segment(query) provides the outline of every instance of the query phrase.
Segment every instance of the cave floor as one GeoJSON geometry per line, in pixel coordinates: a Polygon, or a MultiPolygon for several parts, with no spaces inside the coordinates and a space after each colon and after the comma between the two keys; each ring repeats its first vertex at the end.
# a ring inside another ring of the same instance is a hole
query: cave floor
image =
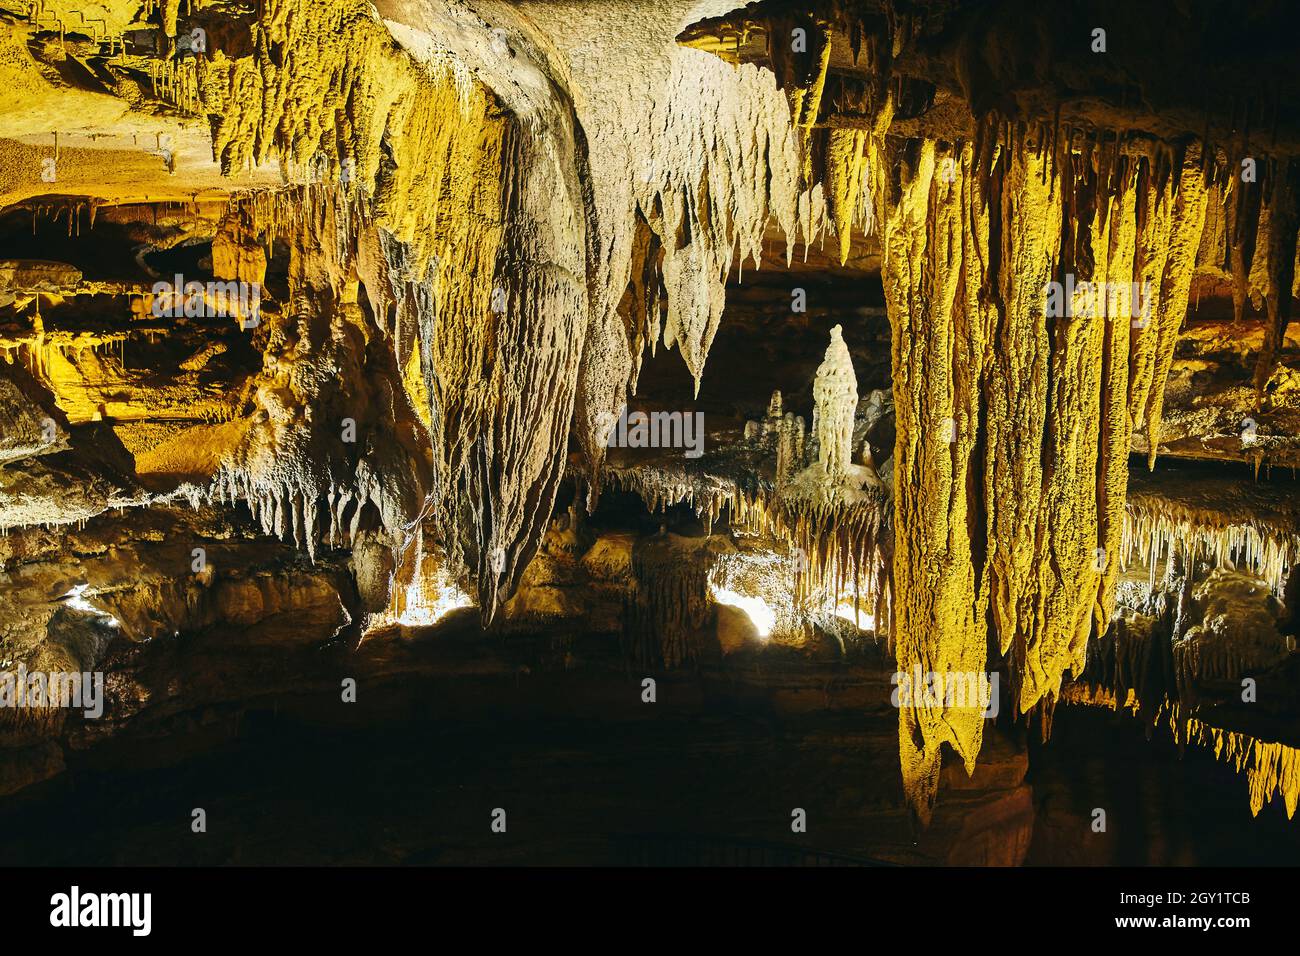
{"type": "Polygon", "coordinates": [[[1145,742],[1137,722],[1088,708],[1061,707],[1052,744],[1028,748],[1000,731],[990,733],[975,779],[950,766],[931,828],[914,829],[901,796],[893,712],[808,711],[792,713],[719,691],[699,675],[660,683],[660,695],[690,703],[618,708],[598,704],[630,683],[620,676],[558,673],[473,680],[458,703],[444,699],[453,682],[425,676],[403,679],[401,692],[384,693],[383,708],[325,724],[313,706],[289,696],[206,717],[165,747],[133,734],[68,754],[68,770],[0,806],[0,864],[79,865],[636,865],[640,864],[823,865],[1078,863],[1278,865],[1295,859],[1298,839],[1278,804],[1251,821],[1242,777],[1194,747],[1181,760],[1167,739],[1145,742]],[[1094,832],[1089,811],[1098,804],[1109,809],[1108,832],[1094,832]],[[793,809],[806,810],[807,832],[791,832],[793,809]],[[206,833],[191,832],[193,809],[206,811],[206,833]],[[506,833],[492,832],[493,812],[506,812],[506,833]]]}
{"type": "Polygon", "coordinates": [[[431,724],[417,718],[399,728],[326,732],[265,711],[245,714],[230,739],[175,766],[123,770],[73,765],[52,792],[7,815],[1,861],[9,863],[80,864],[575,864],[648,862],[647,854],[680,853],[682,862],[703,862],[711,852],[720,860],[768,859],[798,862],[870,862],[853,820],[865,814],[899,838],[895,853],[906,855],[908,823],[900,807],[871,806],[870,781],[895,777],[891,755],[866,720],[843,717],[773,725],[760,717],[676,717],[614,724],[588,720],[431,724]],[[791,810],[798,806],[808,811],[808,834],[791,834],[791,810]],[[207,834],[191,834],[189,817],[196,806],[207,811],[207,834]],[[493,834],[490,814],[498,807],[506,810],[507,831],[493,834]]]}

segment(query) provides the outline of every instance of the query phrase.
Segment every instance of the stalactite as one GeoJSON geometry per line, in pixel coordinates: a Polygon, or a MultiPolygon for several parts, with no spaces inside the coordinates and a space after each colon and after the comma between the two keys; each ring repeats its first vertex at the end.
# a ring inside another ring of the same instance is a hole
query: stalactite
{"type": "MultiPolygon", "coordinates": [[[[355,257],[355,236],[370,226],[337,187],[308,184],[275,194],[258,193],[235,196],[225,222],[238,224],[232,241],[243,249],[259,236],[289,249],[289,285],[294,315],[267,315],[263,367],[252,391],[253,417],[235,447],[225,452],[209,494],[225,502],[244,501],[264,532],[304,550],[313,561],[328,535],[330,545],[353,545],[369,506],[379,526],[396,542],[431,485],[426,462],[407,426],[413,414],[394,402],[393,385],[382,363],[371,364],[363,345],[369,329],[348,277],[355,257]]],[[[251,265],[237,258],[222,262],[222,269],[264,268],[264,260],[255,256],[251,265]]]]}
{"type": "MultiPolygon", "coordinates": [[[[1046,131],[993,120],[983,123],[976,140],[944,156],[934,143],[873,144],[872,169],[904,168],[900,178],[877,177],[876,206],[884,210],[883,274],[894,337],[894,383],[898,421],[896,464],[895,632],[900,666],[938,672],[984,668],[985,604],[1002,652],[1009,657],[1017,712],[1025,713],[1058,695],[1064,674],[1083,670],[1089,634],[1106,630],[1112,612],[1124,523],[1132,408],[1146,406],[1149,423],[1159,417],[1159,392],[1184,310],[1205,198],[1186,175],[1175,192],[1162,168],[1099,145],[1076,155],[1066,137],[1055,156],[1046,146],[1046,131]],[[1137,291],[1144,275],[1160,276],[1154,330],[1135,338],[1141,307],[1137,291]],[[1164,258],[1156,255],[1165,215],[1194,233],[1164,258]],[[969,501],[967,487],[980,489],[980,499],[969,501]],[[1147,384],[1133,387],[1134,369],[1147,384]]],[[[971,767],[981,739],[981,715],[914,709],[899,721],[905,782],[923,817],[933,799],[941,744],[947,741],[971,767]]]]}
{"type": "Polygon", "coordinates": [[[1275,162],[1276,172],[1270,184],[1267,214],[1269,224],[1266,249],[1267,287],[1265,298],[1267,313],[1264,340],[1257,363],[1254,379],[1257,394],[1262,397],[1273,371],[1277,353],[1284,342],[1290,319],[1297,249],[1297,233],[1300,228],[1300,160],[1287,158],[1275,162]]]}
{"type": "Polygon", "coordinates": [[[1261,185],[1257,180],[1245,181],[1235,173],[1240,167],[1241,156],[1234,154],[1229,156],[1227,200],[1227,264],[1232,276],[1232,292],[1235,322],[1240,323],[1244,313],[1249,279],[1254,258],[1260,217],[1262,192],[1261,185]]]}
{"type": "Polygon", "coordinates": [[[1178,720],[1170,719],[1177,740],[1212,748],[1217,758],[1234,766],[1238,773],[1245,772],[1248,782],[1251,813],[1255,816],[1276,797],[1282,797],[1289,820],[1293,818],[1300,799],[1300,750],[1278,741],[1263,741],[1245,733],[1215,727],[1193,718],[1186,721],[1181,730],[1178,720]]]}
{"type": "MultiPolygon", "coordinates": [[[[963,281],[976,288],[980,280],[962,268],[965,256],[974,254],[974,230],[962,224],[966,214],[986,215],[971,172],[977,151],[968,144],[957,153],[938,156],[935,143],[876,144],[870,165],[875,177],[876,205],[881,212],[882,275],[893,332],[893,375],[896,415],[893,604],[894,641],[899,671],[944,674],[985,670],[985,598],[978,593],[971,539],[975,505],[967,493],[978,396],[977,370],[983,361],[984,335],[979,313],[967,312],[963,281]],[[962,165],[961,176],[936,176],[936,159],[962,165]]],[[[949,743],[972,772],[983,733],[983,716],[979,712],[950,710],[940,703],[900,708],[899,742],[905,787],[920,817],[927,821],[937,790],[942,744],[949,743]]]]}
{"type": "Polygon", "coordinates": [[[812,179],[812,160],[809,148],[812,130],[818,120],[832,51],[832,26],[826,21],[809,15],[785,15],[773,18],[765,23],[771,67],[779,85],[789,98],[792,120],[798,132],[803,159],[803,176],[806,183],[812,179]]]}
{"type": "Polygon", "coordinates": [[[1147,216],[1139,238],[1140,261],[1135,275],[1153,294],[1141,327],[1134,330],[1136,342],[1129,392],[1129,406],[1134,428],[1146,427],[1148,442],[1148,466],[1153,469],[1159,446],[1165,391],[1179,334],[1186,317],[1196,255],[1205,223],[1208,195],[1203,179],[1195,173],[1200,159],[1190,149],[1186,152],[1177,185],[1152,184],[1158,208],[1154,216],[1147,216]]]}
{"type": "Polygon", "coordinates": [[[845,129],[830,129],[827,134],[824,183],[828,213],[835,229],[841,265],[847,262],[851,247],[854,227],[862,216],[863,181],[865,174],[868,134],[865,130],[845,129]]]}
{"type": "Polygon", "coordinates": [[[1140,718],[1151,733],[1165,720],[1179,746],[1189,743],[1210,747],[1249,776],[1252,813],[1257,813],[1276,793],[1284,796],[1292,815],[1298,782],[1293,778],[1291,747],[1227,728],[1239,717],[1233,709],[1235,691],[1224,697],[1221,687],[1235,688],[1242,677],[1261,675],[1285,663],[1289,655],[1289,643],[1277,629],[1281,604],[1265,592],[1258,581],[1238,572],[1213,570],[1204,578],[1196,578],[1195,544],[1179,551],[1168,576],[1140,609],[1118,613],[1109,631],[1090,640],[1086,669],[1063,689],[1062,699],[1071,703],[1129,711],[1140,718]],[[1196,622],[1188,626],[1189,611],[1194,609],[1196,622]]]}
{"type": "Polygon", "coordinates": [[[837,497],[822,498],[761,487],[747,488],[716,481],[673,480],[642,467],[622,468],[606,466],[605,479],[609,486],[637,494],[652,514],[676,505],[687,505],[711,528],[725,512],[733,532],[771,536],[784,541],[802,557],[794,588],[800,601],[817,591],[825,592],[833,601],[852,599],[875,609],[875,619],[884,630],[888,623],[890,553],[892,541],[888,495],[878,489],[849,503],[837,497]]]}
{"type": "MultiPolygon", "coordinates": [[[[1253,817],[1278,796],[1282,799],[1289,819],[1293,819],[1300,800],[1300,750],[1280,741],[1263,740],[1251,734],[1216,726],[1194,717],[1187,717],[1177,705],[1157,707],[1158,716],[1164,717],[1176,743],[1182,746],[1191,744],[1212,750],[1216,758],[1232,766],[1238,774],[1245,774],[1248,787],[1248,801],[1253,817]]],[[[1110,688],[1096,683],[1077,682],[1066,687],[1062,699],[1073,704],[1144,712],[1144,703],[1135,687],[1110,688]]],[[[1154,726],[1157,718],[1151,717],[1148,722],[1154,726]]]]}
{"type": "Polygon", "coordinates": [[[890,545],[887,501],[880,499],[846,506],[828,502],[812,502],[805,499],[783,500],[772,529],[796,548],[805,566],[796,581],[796,596],[804,600],[816,590],[824,591],[836,602],[848,598],[872,608],[874,619],[881,630],[888,630],[890,545]]]}
{"type": "Polygon", "coordinates": [[[1281,596],[1292,570],[1300,556],[1300,535],[1260,522],[1236,522],[1222,515],[1153,500],[1148,496],[1128,504],[1121,547],[1121,567],[1146,565],[1154,583],[1160,562],[1172,558],[1176,551],[1208,560],[1212,567],[1244,569],[1264,580],[1275,594],[1281,596]]]}
{"type": "MultiPolygon", "coordinates": [[[[874,207],[880,211],[886,300],[894,333],[893,369],[899,424],[896,451],[895,627],[901,665],[939,671],[983,667],[986,605],[1003,653],[1009,655],[1017,711],[1051,706],[1065,674],[1082,670],[1089,634],[1106,631],[1113,607],[1124,525],[1129,443],[1134,428],[1146,426],[1155,463],[1165,384],[1186,305],[1207,200],[1195,150],[1157,146],[1143,156],[1118,132],[1029,125],[1003,121],[995,113],[977,121],[976,141],[953,148],[885,138],[897,104],[904,101],[904,77],[890,84],[892,65],[914,34],[915,20],[894,16],[884,34],[866,30],[874,91],[865,95],[874,207]],[[1067,286],[1065,309],[1044,316],[1044,291],[1052,281],[1067,286]],[[1114,288],[1136,290],[1116,303],[1110,297],[1114,288]]],[[[917,710],[902,712],[900,731],[905,783],[914,804],[925,818],[934,797],[942,742],[950,743],[971,769],[982,729],[974,716],[917,710]]],[[[796,125],[804,114],[799,80],[774,62],[777,79],[790,96],[796,125]]],[[[834,147],[822,183],[834,183],[847,151],[843,142],[834,147]]],[[[973,78],[964,78],[968,100],[981,112],[973,78]]]]}
{"type": "Polygon", "coordinates": [[[778,527],[777,504],[770,489],[759,486],[744,488],[735,483],[671,478],[644,467],[619,468],[607,464],[603,478],[610,487],[627,491],[637,495],[651,513],[659,513],[677,505],[686,505],[711,528],[725,509],[732,527],[747,533],[775,534],[778,527]]]}

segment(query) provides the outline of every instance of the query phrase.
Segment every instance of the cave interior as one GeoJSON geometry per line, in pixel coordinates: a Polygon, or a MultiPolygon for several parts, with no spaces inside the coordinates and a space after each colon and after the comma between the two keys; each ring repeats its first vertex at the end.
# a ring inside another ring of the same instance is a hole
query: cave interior
{"type": "Polygon", "coordinates": [[[0,863],[1278,864],[1300,859],[1300,499],[1300,330],[1290,320],[1300,285],[1300,11],[1280,0],[395,0],[0,0],[0,829],[0,863]]]}

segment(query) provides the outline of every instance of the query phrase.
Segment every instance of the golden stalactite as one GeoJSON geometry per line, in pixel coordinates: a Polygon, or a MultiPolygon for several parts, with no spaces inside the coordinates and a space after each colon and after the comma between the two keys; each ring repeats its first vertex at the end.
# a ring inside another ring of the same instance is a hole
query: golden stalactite
{"type": "Polygon", "coordinates": [[[1285,159],[1275,162],[1267,205],[1268,229],[1265,251],[1266,282],[1265,299],[1267,314],[1264,340],[1254,375],[1256,394],[1263,398],[1279,352],[1285,342],[1292,304],[1298,231],[1300,227],[1300,160],[1285,159]]]}
{"type": "Polygon", "coordinates": [[[1015,675],[1020,712],[1027,712],[1041,700],[1055,701],[1065,672],[1081,673],[1092,628],[1104,632],[1112,612],[1122,536],[1131,425],[1127,405],[1136,225],[1136,169],[1122,157],[1112,162],[1109,151],[1098,148],[1069,159],[1074,167],[1061,184],[1070,215],[1066,222],[1069,244],[1063,247],[1057,278],[1073,276],[1093,291],[1074,294],[1073,314],[1055,319],[1049,360],[1047,425],[1040,456],[1048,465],[1043,475],[1043,506],[1037,519],[1039,549],[1034,583],[1022,591],[1036,606],[1032,618],[1021,618],[1011,640],[1017,650],[1015,675]]]}
{"type": "Polygon", "coordinates": [[[770,66],[789,102],[792,122],[797,138],[801,156],[801,186],[809,188],[817,181],[813,145],[813,134],[819,120],[832,51],[833,27],[828,20],[805,14],[785,14],[766,19],[760,26],[766,34],[770,66]]]}
{"type": "MultiPolygon", "coordinates": [[[[1113,613],[1124,538],[1128,456],[1134,428],[1146,426],[1155,463],[1165,383],[1184,316],[1207,203],[1198,157],[1160,145],[1142,157],[1121,134],[1006,123],[991,115],[978,122],[975,143],[950,148],[925,139],[899,143],[888,137],[895,109],[890,66],[909,30],[902,30],[888,49],[867,48],[878,95],[870,96],[869,168],[882,248],[882,275],[893,334],[893,371],[898,427],[895,455],[894,633],[900,670],[939,674],[984,669],[989,623],[1010,669],[1017,713],[1051,712],[1065,676],[1082,672],[1090,634],[1104,632],[1113,613]],[[1064,309],[1048,315],[1048,283],[1059,283],[1064,309]]],[[[900,709],[900,740],[905,788],[922,819],[928,818],[936,792],[943,743],[949,743],[971,771],[982,737],[982,714],[941,705],[900,709]]],[[[820,149],[804,151],[805,176],[822,185],[844,262],[849,250],[852,185],[864,134],[829,128],[820,149]]],[[[771,18],[764,23],[773,73],[790,100],[792,121],[799,130],[816,127],[817,46],[803,60],[791,60],[780,43],[796,24],[771,18]]]]}
{"type": "Polygon", "coordinates": [[[1300,751],[1281,742],[1260,740],[1247,734],[1216,727],[1195,719],[1188,719],[1181,735],[1176,717],[1170,719],[1176,738],[1211,748],[1217,758],[1234,766],[1238,773],[1246,773],[1251,813],[1255,816],[1276,797],[1281,796],[1289,820],[1293,818],[1300,800],[1300,751]]]}
{"type": "MultiPolygon", "coordinates": [[[[221,50],[198,60],[202,70],[199,82],[205,112],[219,116],[213,135],[214,156],[228,173],[278,158],[297,179],[324,155],[332,164],[335,178],[347,167],[351,179],[366,185],[376,182],[381,160],[381,143],[387,133],[400,134],[417,124],[416,114],[432,115],[455,129],[457,116],[484,118],[486,93],[479,86],[459,84],[450,75],[437,77],[418,66],[398,48],[370,5],[352,0],[338,7],[299,0],[279,0],[264,5],[252,27],[252,55],[231,59],[221,50]]],[[[417,193],[405,193],[402,206],[390,208],[396,231],[409,236],[418,230],[423,205],[417,193]]],[[[411,170],[416,177],[429,170],[411,170]]]]}
{"type": "Polygon", "coordinates": [[[826,135],[824,188],[829,217],[833,223],[838,243],[839,258],[842,265],[847,262],[852,242],[852,230],[861,202],[861,189],[866,161],[866,150],[869,134],[863,129],[829,129],[826,135]]]}
{"type": "MultiPolygon", "coordinates": [[[[1147,288],[1158,292],[1171,248],[1174,215],[1172,183],[1163,188],[1148,181],[1151,175],[1149,166],[1144,166],[1139,172],[1137,243],[1135,254],[1135,277],[1147,288]]],[[[1157,353],[1162,354],[1162,331],[1166,325],[1151,303],[1150,314],[1132,332],[1128,398],[1129,414],[1134,430],[1144,429],[1157,363],[1157,353]]],[[[1198,171],[1192,170],[1192,179],[1201,180],[1198,171]]]]}
{"type": "MultiPolygon", "coordinates": [[[[1111,618],[1123,547],[1132,409],[1149,403],[1163,381],[1183,317],[1205,194],[1195,175],[1153,197],[1148,161],[1096,146],[1049,148],[1049,130],[983,122],[974,143],[950,148],[928,141],[873,140],[870,164],[881,219],[882,273],[893,334],[893,369],[898,428],[895,460],[894,633],[900,671],[941,674],[984,670],[989,623],[1010,669],[1015,712],[1052,707],[1066,675],[1082,673],[1090,635],[1104,632],[1111,618]],[[1143,277],[1159,277],[1158,291],[1141,292],[1143,277]],[[1168,233],[1185,225],[1188,234],[1172,241],[1168,233]],[[1142,305],[1148,299],[1153,316],[1146,327],[1142,305]],[[1168,256],[1153,251],[1164,240],[1168,256]]],[[[905,787],[923,820],[933,802],[944,742],[972,768],[982,738],[982,712],[942,705],[901,709],[900,736],[905,787]]]]}
{"type": "Polygon", "coordinates": [[[1186,317],[1196,257],[1206,219],[1208,191],[1200,172],[1201,158],[1189,151],[1174,178],[1151,183],[1141,199],[1148,211],[1139,230],[1139,269],[1136,278],[1151,290],[1150,314],[1136,331],[1130,377],[1130,414],[1134,429],[1146,428],[1149,444],[1148,466],[1153,469],[1158,452],[1165,391],[1178,337],[1186,317]]]}
{"type": "Polygon", "coordinates": [[[169,38],[175,38],[177,34],[177,28],[181,4],[181,0],[160,0],[159,7],[161,11],[161,17],[164,35],[169,38]]]}
{"type": "Polygon", "coordinates": [[[501,323],[506,320],[505,288],[493,282],[504,234],[503,190],[506,125],[500,116],[461,117],[450,85],[428,108],[412,108],[399,132],[390,132],[390,142],[400,160],[382,173],[376,195],[377,221],[410,250],[411,273],[393,287],[399,356],[406,391],[428,425],[437,467],[435,519],[454,565],[461,560],[461,538],[467,534],[457,502],[475,466],[473,459],[506,392],[499,366],[502,361],[501,323]]]}
{"type": "MultiPolygon", "coordinates": [[[[971,468],[979,403],[978,370],[985,355],[984,330],[978,314],[967,307],[980,281],[965,259],[977,253],[968,216],[982,215],[971,174],[973,147],[939,156],[934,142],[888,145],[876,142],[872,157],[882,248],[882,278],[890,317],[897,433],[895,452],[895,533],[893,625],[898,671],[945,675],[983,671],[986,663],[985,607],[976,572],[973,537],[978,526],[971,468]],[[891,182],[886,175],[897,168],[901,179],[891,182]],[[960,164],[962,175],[946,175],[960,164]]],[[[972,773],[983,735],[983,713],[940,702],[900,708],[900,754],[905,788],[918,815],[927,823],[937,791],[943,743],[951,745],[972,773]]]]}
{"type": "MultiPolygon", "coordinates": [[[[1150,724],[1166,721],[1176,744],[1181,747],[1189,744],[1211,750],[1216,759],[1232,766],[1237,773],[1245,775],[1248,789],[1248,802],[1252,816],[1256,816],[1276,798],[1281,798],[1288,819],[1293,819],[1300,800],[1300,750],[1280,741],[1263,740],[1248,733],[1222,728],[1187,715],[1181,704],[1162,701],[1151,706],[1150,724]]],[[[1136,686],[1109,687],[1099,683],[1078,681],[1063,688],[1062,700],[1075,705],[1095,707],[1142,716],[1143,708],[1149,704],[1141,698],[1136,686]]],[[[1141,682],[1140,671],[1135,671],[1133,680],[1141,682]]]]}
{"type": "MultiPolygon", "coordinates": [[[[1250,294],[1251,281],[1259,263],[1255,254],[1260,232],[1266,228],[1267,216],[1261,215],[1262,183],[1252,177],[1249,182],[1245,177],[1230,175],[1223,185],[1227,235],[1225,263],[1231,275],[1234,320],[1238,325],[1242,321],[1250,294]]],[[[1239,169],[1243,156],[1241,143],[1234,148],[1230,147],[1227,152],[1227,165],[1230,170],[1239,169]]]]}
{"type": "MultiPolygon", "coordinates": [[[[1037,639],[1029,643],[1047,612],[1047,588],[1042,564],[1047,546],[1040,521],[1049,498],[1042,445],[1049,417],[1053,343],[1051,330],[1044,318],[1044,289],[1053,278],[1060,245],[1061,191],[1050,172],[1044,177],[1046,158],[1026,151],[1005,150],[993,140],[983,150],[996,165],[988,179],[992,215],[1001,225],[1001,241],[981,260],[996,266],[996,295],[988,318],[994,339],[989,351],[985,386],[985,437],[983,491],[987,529],[988,590],[994,626],[1003,655],[1014,652],[1019,672],[1039,672],[1037,639]]],[[[1091,557],[1091,544],[1083,552],[1091,557]]]]}
{"type": "Polygon", "coordinates": [[[789,98],[793,123],[799,134],[801,144],[806,147],[812,130],[817,123],[832,50],[832,25],[824,19],[806,15],[783,15],[766,21],[770,62],[780,87],[789,98]]]}

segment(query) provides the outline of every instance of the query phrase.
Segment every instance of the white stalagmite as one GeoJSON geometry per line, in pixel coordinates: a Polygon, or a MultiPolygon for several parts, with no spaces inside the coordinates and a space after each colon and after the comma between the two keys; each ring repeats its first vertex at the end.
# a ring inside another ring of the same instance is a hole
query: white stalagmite
{"type": "Polygon", "coordinates": [[[830,331],[831,339],[822,364],[817,371],[813,388],[815,404],[814,429],[819,448],[819,463],[829,478],[838,479],[843,477],[852,461],[852,441],[855,412],[858,398],[856,377],[848,349],[842,337],[842,327],[836,324],[830,331]]]}

